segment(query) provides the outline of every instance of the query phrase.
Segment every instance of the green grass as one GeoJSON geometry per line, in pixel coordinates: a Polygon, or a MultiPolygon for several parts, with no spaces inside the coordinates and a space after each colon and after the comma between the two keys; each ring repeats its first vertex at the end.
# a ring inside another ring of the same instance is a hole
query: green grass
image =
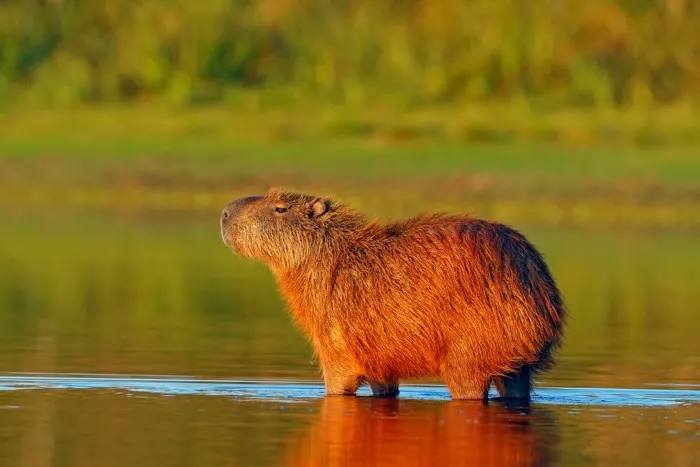
{"type": "MultiPolygon", "coordinates": [[[[522,138],[511,141],[474,141],[451,138],[410,137],[393,139],[365,133],[334,134],[320,128],[332,126],[343,116],[341,112],[324,116],[310,111],[298,114],[292,111],[284,115],[259,113],[241,114],[223,108],[194,110],[178,113],[161,108],[145,107],[102,108],[80,108],[67,111],[31,111],[8,114],[0,118],[0,160],[20,165],[37,157],[60,156],[59,165],[79,164],[87,172],[112,164],[133,164],[136,169],[140,159],[168,157],[166,171],[180,168],[210,176],[225,171],[231,173],[307,171],[311,176],[341,174],[370,178],[374,176],[425,176],[449,174],[462,170],[524,176],[550,176],[594,180],[646,179],[673,182],[700,179],[700,144],[641,147],[626,145],[583,143],[556,144],[522,138]],[[318,127],[277,139],[269,134],[275,127],[285,126],[318,127]]],[[[434,113],[424,117],[433,121],[435,127],[450,128],[450,113],[434,113]]],[[[385,128],[407,126],[413,118],[409,115],[386,120],[385,128]]]]}
{"type": "Polygon", "coordinates": [[[197,147],[204,145],[207,152],[235,143],[248,142],[283,142],[305,140],[359,141],[378,146],[429,144],[549,144],[568,147],[609,147],[645,149],[700,148],[700,120],[693,106],[639,110],[587,110],[571,108],[537,112],[529,108],[507,102],[444,106],[405,110],[367,106],[356,108],[308,103],[263,109],[221,105],[204,107],[170,107],[158,105],[72,106],[65,108],[21,107],[0,113],[0,137],[2,154],[22,155],[57,149],[84,153],[95,152],[95,143],[100,143],[100,152],[126,154],[151,147],[162,150],[175,148],[183,141],[197,147]]]}
{"type": "Polygon", "coordinates": [[[9,206],[65,204],[133,211],[165,210],[214,212],[234,196],[279,186],[334,195],[381,216],[412,214],[419,210],[458,210],[520,222],[650,225],[700,225],[700,146],[638,147],[627,145],[557,144],[523,140],[498,144],[445,138],[386,139],[371,135],[337,135],[311,131],[277,139],[262,131],[280,122],[297,123],[295,114],[264,118],[262,114],[238,115],[224,109],[195,111],[177,114],[151,108],[115,109],[79,109],[69,114],[31,112],[5,116],[0,129],[0,203],[9,206]]]}

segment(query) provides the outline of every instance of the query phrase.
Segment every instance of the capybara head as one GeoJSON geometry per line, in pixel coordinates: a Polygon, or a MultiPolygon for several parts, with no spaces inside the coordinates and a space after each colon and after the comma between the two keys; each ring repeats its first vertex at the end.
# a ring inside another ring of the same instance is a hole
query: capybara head
{"type": "Polygon", "coordinates": [[[221,217],[221,234],[225,244],[240,256],[263,261],[277,269],[292,269],[311,257],[316,257],[341,237],[362,225],[364,221],[361,216],[331,199],[299,193],[273,189],[263,196],[249,196],[232,201],[223,209],[221,217]]]}

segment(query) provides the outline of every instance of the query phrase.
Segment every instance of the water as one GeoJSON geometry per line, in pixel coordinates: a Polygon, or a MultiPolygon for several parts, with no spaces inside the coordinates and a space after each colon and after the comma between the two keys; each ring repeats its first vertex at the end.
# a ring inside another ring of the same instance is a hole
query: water
{"type": "Polygon", "coordinates": [[[290,321],[266,267],[238,259],[224,249],[211,218],[156,214],[145,216],[59,211],[5,216],[0,224],[0,380],[0,466],[89,466],[156,465],[160,466],[519,465],[643,465],[700,466],[700,287],[700,238],[696,232],[619,232],[519,226],[545,254],[573,316],[557,367],[542,376],[530,407],[511,407],[493,399],[487,404],[451,400],[439,379],[404,383],[399,400],[372,400],[364,387],[356,398],[325,397],[310,348],[290,321]]]}

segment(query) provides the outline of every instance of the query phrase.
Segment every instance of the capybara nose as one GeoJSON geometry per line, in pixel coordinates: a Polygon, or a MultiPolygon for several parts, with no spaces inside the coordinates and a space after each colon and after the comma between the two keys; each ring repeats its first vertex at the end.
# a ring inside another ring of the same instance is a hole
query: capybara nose
{"type": "Polygon", "coordinates": [[[228,222],[239,214],[246,206],[255,201],[262,198],[259,196],[250,196],[238,199],[231,202],[222,210],[220,222],[223,225],[228,222]]]}

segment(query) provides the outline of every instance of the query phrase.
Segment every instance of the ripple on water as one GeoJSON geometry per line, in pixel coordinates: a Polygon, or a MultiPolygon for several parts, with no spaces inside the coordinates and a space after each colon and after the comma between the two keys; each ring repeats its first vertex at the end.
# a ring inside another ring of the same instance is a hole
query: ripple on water
{"type": "MultiPolygon", "coordinates": [[[[240,399],[297,402],[324,397],[325,393],[324,387],[315,381],[283,380],[202,380],[193,378],[161,376],[95,375],[22,375],[13,374],[0,376],[0,391],[34,390],[39,389],[108,389],[167,395],[203,395],[224,396],[240,399]]],[[[643,406],[663,406],[692,405],[700,403],[700,390],[677,386],[677,389],[645,389],[538,387],[533,394],[532,403],[566,405],[643,406]]],[[[446,386],[436,385],[403,384],[401,388],[400,398],[405,399],[432,400],[450,400],[446,386]]],[[[359,396],[370,396],[369,388],[363,387],[358,392],[359,396]]],[[[491,396],[497,395],[492,389],[491,396]]]]}

